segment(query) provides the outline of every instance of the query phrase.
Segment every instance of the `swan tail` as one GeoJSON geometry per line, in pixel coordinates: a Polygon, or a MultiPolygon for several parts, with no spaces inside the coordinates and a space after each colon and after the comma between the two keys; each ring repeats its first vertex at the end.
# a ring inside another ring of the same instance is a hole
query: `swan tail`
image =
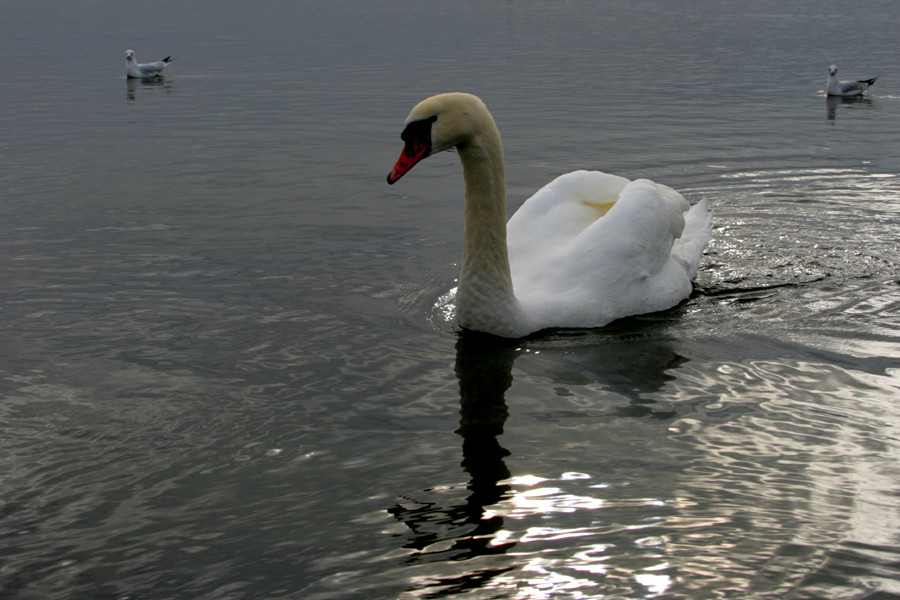
{"type": "Polygon", "coordinates": [[[675,241],[672,251],[672,255],[683,267],[691,280],[696,276],[704,249],[711,237],[712,212],[708,209],[706,200],[703,199],[692,207],[685,215],[685,226],[681,237],[675,241]]]}

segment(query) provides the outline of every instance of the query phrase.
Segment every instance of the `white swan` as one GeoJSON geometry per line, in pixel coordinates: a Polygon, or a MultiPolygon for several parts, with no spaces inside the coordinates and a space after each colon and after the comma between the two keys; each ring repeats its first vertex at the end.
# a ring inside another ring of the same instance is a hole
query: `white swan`
{"type": "Polygon", "coordinates": [[[387,181],[392,184],[424,157],[455,147],[461,159],[465,184],[465,221],[464,254],[456,297],[457,318],[463,328],[515,339],[548,327],[577,328],[599,327],[621,317],[667,309],[688,298],[703,249],[710,237],[710,217],[704,200],[693,207],[674,189],[645,180],[633,180],[594,171],[577,171],[560,176],[528,199],[507,223],[502,141],[494,120],[480,99],[470,94],[452,93],[434,96],[419,103],[410,113],[401,137],[406,144],[387,181]]]}
{"type": "Polygon", "coordinates": [[[161,75],[163,71],[173,59],[169,56],[159,61],[151,63],[137,63],[132,49],[125,50],[126,64],[126,71],[127,77],[134,78],[144,78],[144,79],[156,77],[161,75]]]}
{"type": "Polygon", "coordinates": [[[863,94],[880,76],[875,77],[867,80],[851,81],[840,81],[837,77],[837,69],[836,65],[830,65],[828,78],[826,82],[826,94],[834,96],[858,96],[863,94]]]}

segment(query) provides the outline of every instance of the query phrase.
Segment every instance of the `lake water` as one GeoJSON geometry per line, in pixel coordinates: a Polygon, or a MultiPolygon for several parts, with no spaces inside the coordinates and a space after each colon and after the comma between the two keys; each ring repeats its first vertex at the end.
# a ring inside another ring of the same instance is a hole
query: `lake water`
{"type": "Polygon", "coordinates": [[[892,0],[774,2],[535,1],[429,3],[334,0],[330,2],[6,3],[0,29],[4,64],[0,95],[0,596],[10,599],[594,599],[900,599],[900,54],[897,4],[892,0]],[[437,303],[454,284],[462,248],[462,170],[452,152],[425,161],[394,187],[384,181],[401,148],[400,132],[410,107],[429,94],[457,90],[478,93],[492,110],[505,140],[510,210],[560,173],[584,167],[664,182],[715,208],[714,231],[691,299],[673,310],[618,322],[601,330],[553,332],[513,344],[459,333],[437,303]],[[831,62],[849,79],[882,75],[868,98],[853,102],[827,100],[821,91],[831,62]],[[125,81],[124,49],[145,62],[176,55],[162,82],[125,81]]]}

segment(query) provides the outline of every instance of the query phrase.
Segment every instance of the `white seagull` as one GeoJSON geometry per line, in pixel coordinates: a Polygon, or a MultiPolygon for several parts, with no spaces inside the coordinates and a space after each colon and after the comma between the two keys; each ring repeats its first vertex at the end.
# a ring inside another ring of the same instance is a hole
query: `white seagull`
{"type": "Polygon", "coordinates": [[[829,70],[829,75],[826,84],[826,94],[832,96],[858,96],[863,94],[880,76],[875,77],[867,80],[851,81],[839,81],[837,77],[837,69],[836,65],[830,65],[829,70]]]}
{"type": "Polygon", "coordinates": [[[160,76],[164,70],[173,59],[169,56],[157,62],[147,63],[140,64],[136,62],[133,50],[129,49],[125,51],[127,77],[145,79],[160,76]]]}

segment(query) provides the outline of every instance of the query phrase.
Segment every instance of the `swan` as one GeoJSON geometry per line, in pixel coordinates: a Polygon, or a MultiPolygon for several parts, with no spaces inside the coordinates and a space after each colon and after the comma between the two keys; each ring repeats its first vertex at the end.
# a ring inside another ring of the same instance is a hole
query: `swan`
{"type": "Polygon", "coordinates": [[[833,64],[829,66],[829,75],[826,84],[826,94],[833,96],[858,96],[863,94],[880,76],[875,77],[867,80],[851,81],[839,81],[837,77],[837,67],[833,64]]]}
{"type": "Polygon", "coordinates": [[[125,50],[126,64],[126,71],[127,77],[134,78],[150,78],[159,76],[173,59],[169,56],[156,62],[150,63],[137,63],[132,49],[125,50]]]}
{"type": "Polygon", "coordinates": [[[575,171],[558,177],[527,200],[507,223],[503,148],[499,132],[489,110],[477,96],[464,93],[447,93],[425,99],[412,109],[401,136],[406,145],[386,181],[392,185],[423,158],[455,147],[462,163],[465,186],[464,252],[456,295],[456,316],[462,328],[514,339],[548,328],[596,328],[623,317],[671,308],[689,296],[703,250],[710,237],[711,214],[702,200],[692,208],[677,191],[645,179],[633,180],[596,171],[575,171]]]}

